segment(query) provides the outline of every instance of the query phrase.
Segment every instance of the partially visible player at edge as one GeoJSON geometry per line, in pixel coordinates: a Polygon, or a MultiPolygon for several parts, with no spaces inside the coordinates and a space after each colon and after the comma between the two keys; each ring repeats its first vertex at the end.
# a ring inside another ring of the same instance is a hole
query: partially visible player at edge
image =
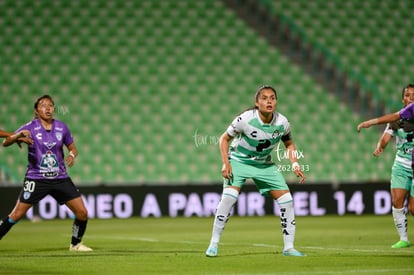
{"type": "Polygon", "coordinates": [[[21,147],[21,143],[25,143],[30,144],[32,143],[32,139],[29,136],[30,132],[26,130],[21,131],[16,133],[12,132],[5,131],[0,129],[0,138],[6,138],[10,137],[13,140],[18,143],[19,147],[21,147]]]}
{"type": "Polygon", "coordinates": [[[396,142],[397,152],[392,169],[391,180],[392,213],[396,230],[401,239],[390,247],[395,248],[405,248],[410,246],[407,232],[408,224],[407,214],[405,210],[404,205],[407,195],[409,195],[408,206],[410,212],[414,214],[414,199],[413,176],[413,171],[414,167],[413,163],[414,131],[414,103],[414,84],[409,84],[402,90],[402,101],[405,107],[398,112],[386,115],[363,122],[358,125],[357,130],[359,131],[363,128],[368,128],[373,125],[389,123],[388,124],[374,151],[374,156],[381,154],[393,136],[396,136],[396,142]]]}
{"type": "Polygon", "coordinates": [[[286,117],[276,111],[277,95],[276,90],[270,86],[262,86],[256,91],[254,107],[245,111],[235,118],[225,132],[221,135],[219,145],[223,164],[221,173],[224,179],[222,196],[216,210],[210,243],[206,253],[207,257],[216,257],[218,253],[218,247],[221,235],[228,220],[232,209],[237,200],[242,187],[247,179],[251,178],[262,195],[271,197],[278,202],[280,209],[280,215],[283,238],[284,242],[283,255],[288,256],[305,256],[294,248],[294,242],[296,226],[292,196],[283,176],[271,159],[271,154],[276,145],[282,140],[289,154],[289,158],[292,163],[292,170],[300,179],[301,184],[306,180],[295,155],[296,148],[291,137],[290,125],[286,117]]]}
{"type": "MultiPolygon", "coordinates": [[[[54,100],[48,95],[44,95],[36,100],[34,106],[35,118],[31,121],[19,128],[16,132],[32,138],[32,143],[28,144],[28,164],[23,186],[16,204],[11,213],[0,221],[0,239],[21,219],[32,206],[49,194],[60,204],[64,204],[74,213],[75,217],[72,228],[72,236],[69,251],[92,251],[92,249],[84,245],[81,241],[86,229],[88,218],[88,214],[80,193],[73,183],[66,170],[65,161],[67,166],[72,167],[78,152],[69,129],[66,124],[53,118],[54,110],[54,100]],[[69,153],[64,160],[64,146],[68,149],[69,153]]],[[[17,141],[15,135],[11,135],[3,141],[3,146],[9,146],[17,141]]]]}

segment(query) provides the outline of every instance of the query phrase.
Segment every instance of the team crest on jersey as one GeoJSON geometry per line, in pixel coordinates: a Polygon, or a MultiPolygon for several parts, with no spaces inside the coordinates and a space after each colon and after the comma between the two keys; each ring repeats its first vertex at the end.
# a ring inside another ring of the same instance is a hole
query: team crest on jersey
{"type": "Polygon", "coordinates": [[[59,164],[56,155],[51,152],[52,151],[47,151],[42,157],[42,158],[40,166],[40,172],[42,173],[44,177],[49,178],[53,178],[57,176],[59,171],[59,164]]]}
{"type": "Polygon", "coordinates": [[[62,139],[62,133],[61,132],[57,132],[55,135],[57,139],[57,140],[61,141],[62,139]]]}
{"type": "Polygon", "coordinates": [[[275,139],[280,135],[280,134],[279,130],[275,130],[272,135],[272,138],[275,139]]]}

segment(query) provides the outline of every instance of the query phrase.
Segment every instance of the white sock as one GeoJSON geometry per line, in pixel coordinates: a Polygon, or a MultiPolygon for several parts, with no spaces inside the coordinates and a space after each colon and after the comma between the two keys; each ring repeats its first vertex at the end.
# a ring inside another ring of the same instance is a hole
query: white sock
{"type": "Polygon", "coordinates": [[[399,209],[392,207],[392,213],[394,221],[395,226],[400,237],[400,240],[404,241],[408,241],[407,228],[407,216],[404,208],[399,209]]]}
{"type": "Polygon", "coordinates": [[[294,247],[295,231],[296,230],[295,217],[293,203],[293,199],[290,193],[286,193],[277,199],[280,209],[280,213],[281,225],[284,243],[284,251],[294,247]]]}
{"type": "Polygon", "coordinates": [[[214,246],[218,246],[222,232],[223,232],[225,225],[229,218],[232,208],[236,202],[238,198],[239,192],[232,188],[225,188],[223,191],[222,197],[217,207],[213,227],[211,240],[210,245],[214,246]]]}

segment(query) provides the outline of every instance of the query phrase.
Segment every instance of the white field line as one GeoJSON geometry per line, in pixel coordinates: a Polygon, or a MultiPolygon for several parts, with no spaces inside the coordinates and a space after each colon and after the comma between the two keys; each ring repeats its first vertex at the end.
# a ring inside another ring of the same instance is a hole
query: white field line
{"type": "MultiPolygon", "coordinates": [[[[348,252],[371,253],[389,253],[389,252],[413,254],[414,256],[414,250],[408,248],[406,249],[362,249],[354,248],[332,247],[328,247],[306,246],[300,246],[300,249],[315,250],[333,251],[340,252],[348,252]]],[[[106,239],[121,240],[130,241],[153,242],[159,242],[189,244],[204,244],[208,245],[208,241],[199,242],[191,241],[176,241],[172,240],[166,241],[162,241],[158,239],[153,238],[135,237],[113,236],[98,237],[92,235],[88,235],[88,238],[101,239],[106,239]]],[[[282,247],[282,246],[273,245],[269,244],[257,243],[246,243],[246,246],[260,247],[264,247],[278,249],[282,247]]],[[[234,243],[225,242],[221,243],[222,246],[235,245],[240,245],[240,243],[234,243]]]]}
{"type": "MultiPolygon", "coordinates": [[[[382,274],[380,273],[389,274],[393,273],[396,274],[403,272],[410,273],[414,274],[414,268],[391,268],[389,269],[361,269],[355,270],[333,271],[328,270],[324,269],[322,274],[330,275],[353,274],[360,274],[364,273],[369,274],[382,274]]],[[[338,248],[330,247],[328,248],[324,247],[307,246],[299,248],[313,250],[325,250],[341,252],[347,251],[350,252],[355,252],[376,253],[381,252],[385,253],[393,251],[394,252],[399,252],[411,254],[414,254],[414,251],[410,249],[405,249],[391,250],[391,247],[389,250],[367,249],[338,248]]],[[[103,237],[91,236],[88,235],[88,238],[97,239],[106,239],[121,240],[130,241],[153,242],[179,243],[192,244],[203,244],[208,245],[208,242],[180,241],[162,241],[158,239],[152,238],[133,237],[115,236],[107,236],[103,237]]],[[[265,275],[269,274],[288,275],[298,275],[321,274],[321,271],[305,271],[303,272],[288,272],[266,273],[255,273],[255,275],[265,275]]],[[[281,248],[281,246],[272,245],[268,244],[256,243],[246,244],[246,246],[275,248],[275,250],[281,248]]],[[[224,243],[223,241],[222,245],[236,245],[235,243],[224,243]]],[[[250,273],[237,273],[241,275],[246,274],[252,274],[250,273]]],[[[238,242],[237,245],[240,245],[238,242]]]]}

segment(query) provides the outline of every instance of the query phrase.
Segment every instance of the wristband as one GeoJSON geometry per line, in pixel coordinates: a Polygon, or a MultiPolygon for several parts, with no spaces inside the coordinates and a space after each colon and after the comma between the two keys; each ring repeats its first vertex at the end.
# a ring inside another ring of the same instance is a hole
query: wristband
{"type": "Polygon", "coordinates": [[[76,158],[75,154],[71,151],[70,150],[69,154],[72,158],[73,157],[74,160],[76,158]]]}
{"type": "Polygon", "coordinates": [[[298,162],[293,162],[292,165],[292,169],[294,172],[297,168],[298,169],[300,170],[300,166],[298,162]]]}

